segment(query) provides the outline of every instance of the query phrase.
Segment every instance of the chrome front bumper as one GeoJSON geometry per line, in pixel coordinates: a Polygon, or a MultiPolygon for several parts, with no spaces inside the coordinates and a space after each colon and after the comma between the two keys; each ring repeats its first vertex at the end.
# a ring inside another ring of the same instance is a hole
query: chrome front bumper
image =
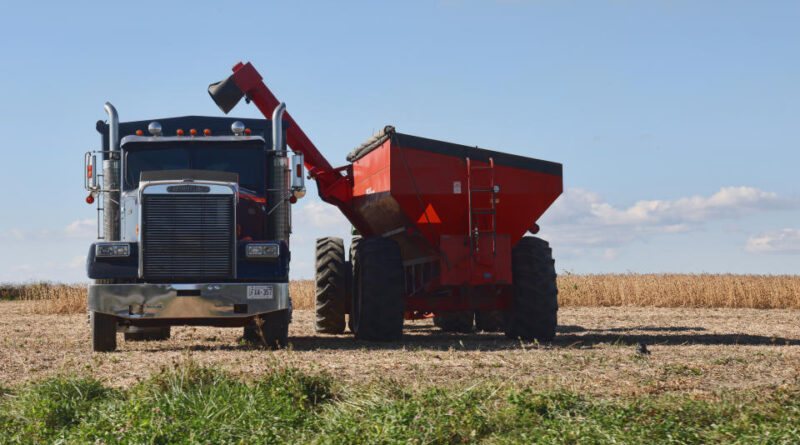
{"type": "Polygon", "coordinates": [[[196,283],[192,284],[90,284],[88,290],[88,310],[115,315],[122,318],[139,319],[168,318],[172,319],[187,318],[240,318],[278,310],[291,309],[288,283],[196,283]]]}

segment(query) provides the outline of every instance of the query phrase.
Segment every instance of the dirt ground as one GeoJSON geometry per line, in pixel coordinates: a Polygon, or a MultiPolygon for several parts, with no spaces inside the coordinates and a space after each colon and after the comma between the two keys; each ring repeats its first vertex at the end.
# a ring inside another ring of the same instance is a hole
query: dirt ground
{"type": "Polygon", "coordinates": [[[219,367],[245,378],[255,378],[278,366],[290,366],[313,372],[326,371],[345,383],[361,383],[389,378],[412,386],[444,385],[465,386],[487,381],[499,385],[533,385],[539,388],[566,389],[599,395],[616,396],[678,392],[695,394],[700,397],[727,390],[772,388],[800,384],[800,310],[713,309],[612,307],[608,308],[562,308],[559,313],[560,330],[554,345],[540,345],[509,340],[497,333],[446,334],[433,327],[431,320],[407,322],[404,341],[393,344],[379,344],[354,341],[351,336],[320,336],[313,333],[313,311],[295,311],[290,331],[290,349],[272,352],[241,343],[241,328],[173,327],[171,340],[156,342],[124,342],[120,333],[116,353],[91,353],[90,334],[85,315],[33,315],[25,302],[0,302],[0,385],[11,386],[53,375],[90,374],[111,385],[126,386],[157,371],[188,360],[219,367]],[[635,352],[637,342],[646,343],[651,355],[640,355],[635,352]]]}

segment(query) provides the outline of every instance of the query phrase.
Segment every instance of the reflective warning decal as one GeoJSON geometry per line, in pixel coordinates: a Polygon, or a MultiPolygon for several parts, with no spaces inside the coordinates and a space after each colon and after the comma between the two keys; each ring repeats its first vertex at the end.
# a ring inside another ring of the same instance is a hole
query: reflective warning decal
{"type": "Polygon", "coordinates": [[[424,213],[420,217],[416,223],[442,223],[439,217],[430,203],[428,205],[424,213]]]}

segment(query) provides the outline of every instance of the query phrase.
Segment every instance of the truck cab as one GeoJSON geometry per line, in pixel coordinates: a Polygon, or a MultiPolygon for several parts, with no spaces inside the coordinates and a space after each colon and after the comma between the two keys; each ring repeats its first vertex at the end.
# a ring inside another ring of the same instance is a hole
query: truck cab
{"type": "Polygon", "coordinates": [[[87,293],[94,351],[108,351],[116,349],[116,332],[122,331],[126,340],[168,339],[171,325],[206,325],[244,328],[245,339],[275,347],[286,346],[291,307],[288,282],[290,260],[291,204],[304,195],[302,154],[287,156],[285,133],[287,126],[281,118],[283,104],[272,120],[190,116],[119,123],[115,108],[107,103],[108,122],[99,121],[96,127],[102,138],[102,149],[85,154],[85,185],[89,193],[87,202],[98,201],[98,241],[90,246],[87,258],[87,275],[92,280],[87,293]]]}

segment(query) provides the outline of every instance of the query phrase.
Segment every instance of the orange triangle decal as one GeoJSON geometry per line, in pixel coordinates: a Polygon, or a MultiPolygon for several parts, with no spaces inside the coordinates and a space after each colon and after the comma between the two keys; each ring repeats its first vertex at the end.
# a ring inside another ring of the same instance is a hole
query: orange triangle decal
{"type": "Polygon", "coordinates": [[[441,220],[430,203],[425,210],[425,211],[417,221],[418,224],[431,223],[441,223],[441,220]]]}

